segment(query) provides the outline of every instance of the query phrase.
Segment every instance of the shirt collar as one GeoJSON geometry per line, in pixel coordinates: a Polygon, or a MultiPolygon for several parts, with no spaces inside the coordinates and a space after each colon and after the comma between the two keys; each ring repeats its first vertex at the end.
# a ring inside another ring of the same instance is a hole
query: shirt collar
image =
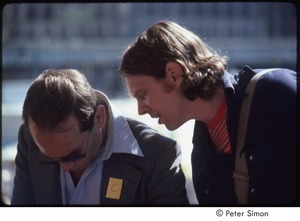
{"type": "Polygon", "coordinates": [[[109,118],[108,127],[108,131],[106,140],[105,144],[101,148],[101,150],[98,159],[103,161],[108,159],[112,153],[126,153],[142,157],[144,156],[137,141],[134,136],[128,123],[127,120],[121,113],[109,100],[106,95],[99,91],[95,91],[97,97],[103,101],[107,104],[109,118]]]}

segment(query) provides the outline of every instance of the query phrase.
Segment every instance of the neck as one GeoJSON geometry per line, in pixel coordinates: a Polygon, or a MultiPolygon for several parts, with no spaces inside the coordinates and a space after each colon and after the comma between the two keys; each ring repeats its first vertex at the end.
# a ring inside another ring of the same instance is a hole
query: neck
{"type": "Polygon", "coordinates": [[[207,124],[214,118],[220,106],[225,98],[224,90],[223,87],[218,87],[216,91],[216,93],[212,99],[212,100],[207,101],[200,98],[197,98],[195,101],[194,100],[192,105],[193,107],[189,109],[192,110],[192,114],[193,116],[192,118],[198,121],[201,121],[207,124]]]}
{"type": "Polygon", "coordinates": [[[106,139],[108,131],[109,120],[109,116],[110,117],[108,112],[106,109],[106,114],[104,126],[102,130],[102,139],[101,146],[105,144],[106,139]]]}
{"type": "Polygon", "coordinates": [[[104,121],[102,125],[94,126],[94,127],[91,134],[92,135],[91,138],[92,138],[90,151],[88,157],[89,162],[92,162],[96,157],[104,144],[105,144],[108,132],[109,122],[109,114],[107,110],[107,108],[103,117],[104,121]]]}
{"type": "Polygon", "coordinates": [[[76,187],[79,182],[80,179],[84,171],[85,170],[80,170],[82,171],[75,171],[77,172],[73,171],[70,171],[71,176],[75,187],[76,187]]]}

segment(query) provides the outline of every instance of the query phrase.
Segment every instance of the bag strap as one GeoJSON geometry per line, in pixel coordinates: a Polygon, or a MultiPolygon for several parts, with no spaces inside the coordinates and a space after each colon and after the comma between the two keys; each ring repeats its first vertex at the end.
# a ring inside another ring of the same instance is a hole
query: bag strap
{"type": "Polygon", "coordinates": [[[247,131],[248,119],[250,111],[252,99],[256,84],[257,80],[263,75],[275,69],[266,69],[261,71],[252,77],[245,91],[247,95],[243,100],[240,112],[238,132],[237,143],[236,157],[235,166],[235,171],[233,172],[233,176],[235,183],[235,191],[237,198],[238,204],[247,204],[248,202],[249,175],[248,172],[247,163],[244,150],[242,153],[242,148],[243,148],[247,131]]]}

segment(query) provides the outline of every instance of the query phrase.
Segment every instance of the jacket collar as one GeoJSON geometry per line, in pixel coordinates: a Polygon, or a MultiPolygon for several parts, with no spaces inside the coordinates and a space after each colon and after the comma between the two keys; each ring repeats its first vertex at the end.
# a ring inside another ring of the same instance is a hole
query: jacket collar
{"type": "Polygon", "coordinates": [[[41,205],[61,205],[62,203],[60,183],[59,176],[60,178],[60,168],[58,164],[50,165],[36,165],[38,160],[45,160],[45,158],[38,149],[31,151],[28,157],[35,160],[29,160],[30,163],[31,173],[33,177],[36,176],[36,177],[31,179],[35,181],[32,182],[32,186],[36,203],[36,204],[41,205]],[[49,173],[51,175],[49,178],[49,173]]]}
{"type": "Polygon", "coordinates": [[[228,73],[230,72],[225,71],[221,79],[222,83],[223,82],[225,93],[228,96],[232,95],[235,99],[240,100],[244,99],[245,94],[245,90],[250,80],[255,74],[255,73],[250,67],[246,66],[242,67],[244,68],[237,74],[235,75],[228,73]]]}

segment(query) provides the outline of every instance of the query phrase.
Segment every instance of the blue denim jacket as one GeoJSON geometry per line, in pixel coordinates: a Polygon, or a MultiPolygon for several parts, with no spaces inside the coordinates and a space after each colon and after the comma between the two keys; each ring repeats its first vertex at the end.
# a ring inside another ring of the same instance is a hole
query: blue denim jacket
{"type": "MultiPolygon", "coordinates": [[[[297,91],[296,86],[296,72],[286,69],[280,69],[266,74],[258,80],[253,99],[248,122],[248,126],[245,144],[242,151],[245,151],[249,174],[250,178],[249,183],[249,196],[248,200],[249,204],[265,205],[274,204],[288,204],[295,203],[296,197],[296,108],[297,99],[296,96],[297,91]]],[[[236,75],[232,75],[225,71],[222,80],[225,92],[225,97],[228,110],[227,121],[227,126],[232,149],[232,153],[228,155],[216,153],[213,148],[211,140],[206,127],[203,122],[196,121],[194,130],[192,159],[193,179],[196,195],[200,204],[220,205],[236,204],[236,197],[234,191],[234,181],[232,175],[234,170],[235,156],[238,123],[242,97],[247,96],[244,91],[249,81],[259,70],[253,70],[246,66],[236,75]]]]}

